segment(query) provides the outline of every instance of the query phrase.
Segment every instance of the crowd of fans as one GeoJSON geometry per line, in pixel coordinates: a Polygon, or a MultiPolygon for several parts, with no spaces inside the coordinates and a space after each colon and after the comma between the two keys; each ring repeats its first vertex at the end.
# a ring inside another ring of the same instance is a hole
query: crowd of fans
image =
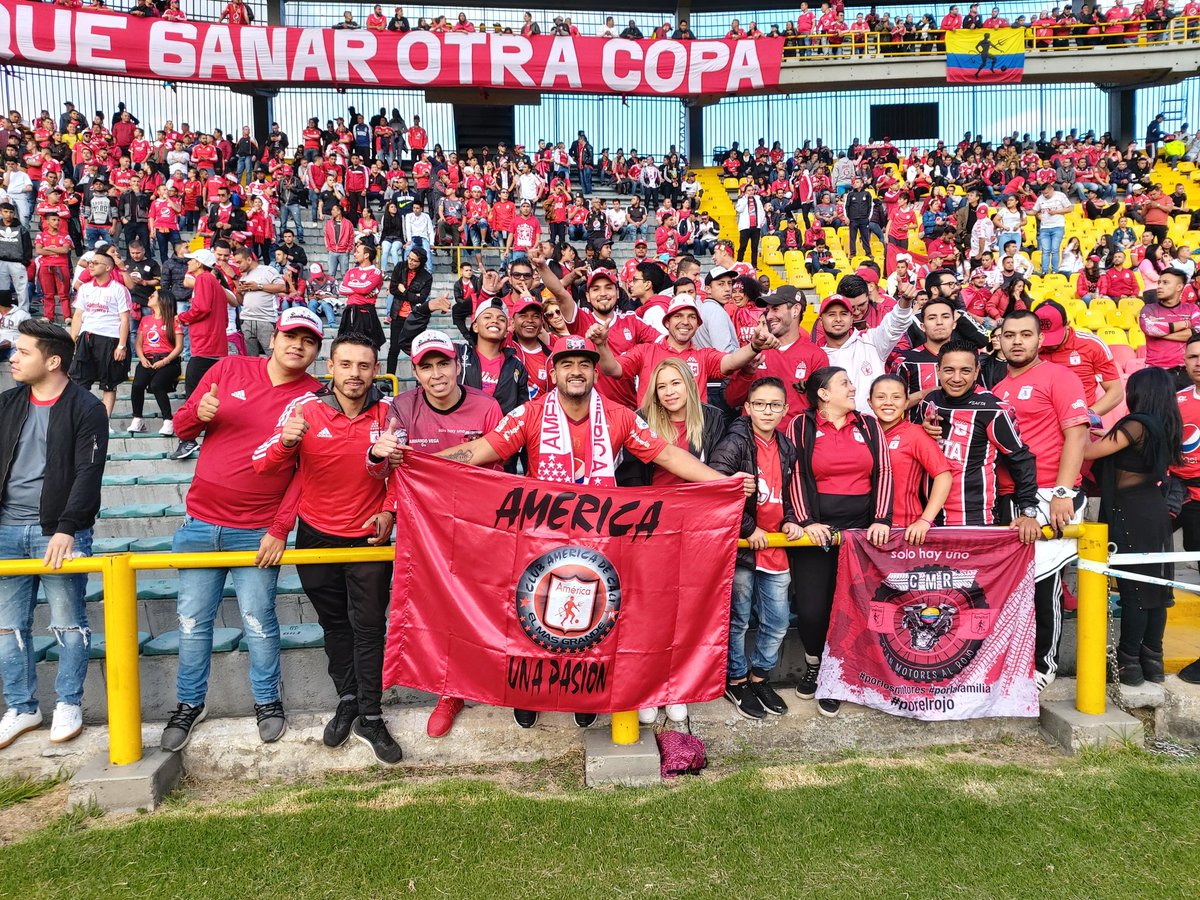
{"type": "MultiPolygon", "coordinates": [[[[1111,522],[1140,523],[1121,532],[1124,550],[1163,550],[1173,525],[1158,486],[1170,465],[1185,494],[1174,512],[1190,549],[1200,549],[1200,461],[1179,449],[1180,410],[1190,425],[1198,411],[1174,401],[1200,383],[1200,282],[1191,249],[1171,243],[1173,219],[1200,227],[1184,182],[1163,185],[1157,155],[1174,165],[1196,158],[1198,139],[1154,119],[1142,144],[1120,145],[1091,133],[964,139],[906,151],[886,139],[835,151],[818,140],[787,153],[778,142],[723,150],[716,161],[734,196],[737,246],[718,226],[729,197],[712,197],[674,148],[662,160],[622,148],[597,152],[582,130],[569,140],[447,151],[396,110],[309,122],[301,136],[163,124],[150,130],[125,106],[87,118],[69,102],[62,114],[0,119],[4,174],[0,211],[0,345],[19,381],[99,386],[108,414],[135,359],[132,432],[145,430],[144,393],[154,395],[178,459],[201,454],[177,550],[213,546],[208,528],[243,534],[269,565],[296,515],[279,507],[299,457],[303,546],[375,544],[392,533],[383,487],[410,445],[470,462],[574,482],[600,470],[601,484],[665,484],[744,474],[748,488],[732,616],[728,700],[747,718],[785,714],[788,706],[768,682],[793,608],[808,663],[796,693],[836,716],[839,701],[816,694],[838,558],[822,549],[772,551],[764,536],[777,530],[827,548],[832,531],[861,527],[879,544],[897,527],[915,545],[935,526],[1011,524],[1027,542],[1083,517],[1085,459],[1098,459],[1094,481],[1111,522]],[[1062,303],[1030,296],[1035,277],[1071,275],[1081,302],[1137,300],[1147,369],[1124,378],[1105,343],[1073,327],[1062,303]],[[561,403],[571,422],[608,422],[612,458],[546,458],[537,437],[547,403],[561,403]],[[330,483],[304,473],[308,429],[343,429],[363,478],[345,477],[343,503],[320,502],[330,483]],[[768,234],[835,282],[812,315],[806,294],[759,270],[758,247],[768,234]],[[419,386],[389,403],[369,388],[384,343],[391,372],[407,354],[419,386]],[[341,311],[327,389],[303,374],[341,311]],[[467,246],[450,291],[433,296],[434,254],[467,246]],[[1065,216],[1101,223],[1094,247],[1063,241],[1065,216]],[[255,510],[225,510],[220,499],[242,491],[257,498],[255,510]],[[437,312],[450,314],[466,343],[428,326],[437,312]],[[742,647],[751,609],[760,623],[755,652],[742,647]],[[172,412],[170,390],[182,372],[187,400],[172,412]],[[1100,425],[1125,402],[1131,414],[1113,430],[1100,425]],[[631,238],[632,256],[613,256],[631,238]]],[[[356,733],[386,762],[400,758],[377,713],[384,596],[351,598],[314,579],[340,704],[325,737],[331,747],[356,733]],[[369,650],[340,612],[349,602],[370,603],[369,650]]],[[[1165,593],[1122,581],[1121,680],[1161,680],[1165,593]]],[[[1040,542],[1036,663],[1041,687],[1056,675],[1064,542],[1040,542]]],[[[203,636],[180,644],[179,708],[162,741],[178,751],[204,715],[203,636]]],[[[276,649],[250,655],[262,739],[283,734],[276,649]]],[[[180,588],[180,616],[205,618],[212,603],[204,583],[180,588]]],[[[274,584],[238,583],[243,608],[258,621],[274,584]]],[[[431,737],[448,732],[463,701],[443,696],[429,724],[431,737]]],[[[33,722],[35,705],[10,699],[0,738],[33,722]]],[[[537,714],[516,710],[518,724],[532,726],[537,714]]]]}

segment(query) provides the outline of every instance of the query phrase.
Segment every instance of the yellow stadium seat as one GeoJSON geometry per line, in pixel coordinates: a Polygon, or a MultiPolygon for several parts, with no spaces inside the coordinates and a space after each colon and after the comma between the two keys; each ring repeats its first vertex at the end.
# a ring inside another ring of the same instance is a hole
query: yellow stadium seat
{"type": "Polygon", "coordinates": [[[811,275],[805,270],[799,273],[798,283],[795,283],[794,286],[803,290],[812,290],[814,286],[811,275]]]}
{"type": "Polygon", "coordinates": [[[1129,341],[1126,333],[1124,330],[1114,327],[1107,326],[1097,329],[1096,335],[1107,344],[1129,346],[1129,341]]]}
{"type": "Polygon", "coordinates": [[[1086,304],[1081,300],[1077,298],[1072,298],[1062,303],[1069,317],[1073,322],[1086,312],[1088,308],[1086,304]]]}
{"type": "Polygon", "coordinates": [[[1067,284],[1066,277],[1058,273],[1049,273],[1043,277],[1043,284],[1047,287],[1055,290],[1059,287],[1067,284]]]}
{"type": "Polygon", "coordinates": [[[1106,316],[1109,312],[1117,309],[1117,304],[1111,298],[1100,296],[1093,298],[1088,307],[1094,311],[1102,311],[1106,316]]]}
{"type": "Polygon", "coordinates": [[[774,249],[778,249],[780,245],[780,239],[777,235],[771,234],[763,237],[762,240],[762,248],[767,250],[774,249]]]}
{"type": "Polygon", "coordinates": [[[1069,285],[1061,285],[1054,292],[1054,299],[1058,302],[1064,304],[1071,300],[1077,299],[1075,288],[1069,285]]]}
{"type": "Polygon", "coordinates": [[[1097,332],[1102,328],[1108,327],[1106,316],[1103,312],[1092,309],[1085,309],[1083,312],[1079,313],[1075,321],[1076,326],[1088,329],[1093,332],[1097,332]]]}
{"type": "Polygon", "coordinates": [[[766,264],[773,266],[785,264],[784,255],[776,248],[772,249],[764,249],[763,258],[766,264]]]}
{"type": "Polygon", "coordinates": [[[1140,298],[1134,297],[1126,297],[1119,300],[1117,304],[1118,309],[1123,310],[1128,310],[1136,320],[1145,302],[1140,298]]]}
{"type": "Polygon", "coordinates": [[[1128,331],[1129,344],[1136,350],[1145,346],[1146,340],[1144,332],[1139,328],[1128,331]]]}
{"type": "Polygon", "coordinates": [[[1109,310],[1106,318],[1107,322],[1110,327],[1116,328],[1128,331],[1139,327],[1137,317],[1125,309],[1118,309],[1109,310]]]}
{"type": "Polygon", "coordinates": [[[734,192],[738,190],[738,180],[732,177],[728,177],[723,180],[723,185],[726,191],[734,192]]]}
{"type": "Polygon", "coordinates": [[[814,289],[821,300],[833,293],[836,287],[836,279],[834,275],[826,272],[818,272],[812,276],[814,289]]]}

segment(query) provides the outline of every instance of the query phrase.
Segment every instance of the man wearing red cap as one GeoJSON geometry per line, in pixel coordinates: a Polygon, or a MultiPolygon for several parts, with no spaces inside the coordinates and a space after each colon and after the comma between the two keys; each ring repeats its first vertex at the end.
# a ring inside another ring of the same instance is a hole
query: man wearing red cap
{"type": "MultiPolygon", "coordinates": [[[[571,335],[555,340],[551,357],[556,388],[514,410],[488,434],[437,454],[469,465],[486,466],[508,459],[524,450],[528,455],[528,473],[540,480],[579,485],[616,486],[615,459],[622,448],[643,462],[652,463],[689,482],[713,481],[726,477],[687,452],[661,438],[632,410],[608,399],[594,389],[599,351],[590,339],[571,335]]],[[[537,712],[514,709],[514,716],[520,727],[529,728],[536,724],[537,712]]],[[[403,447],[376,446],[376,455],[383,449],[395,465],[403,463],[403,447]]],[[[757,489],[754,476],[744,475],[746,495],[757,489]]],[[[585,726],[596,718],[591,714],[576,714],[576,723],[585,726]]]]}
{"type": "Polygon", "coordinates": [[[532,399],[549,390],[549,348],[539,339],[544,326],[542,304],[530,294],[522,294],[510,306],[511,326],[506,346],[513,348],[525,367],[528,378],[528,399],[532,399]]]}
{"type": "Polygon", "coordinates": [[[650,388],[650,376],[660,361],[673,357],[683,360],[696,379],[701,402],[707,402],[707,380],[720,380],[751,362],[761,350],[779,347],[779,342],[763,324],[748,345],[728,354],[713,348],[695,348],[692,339],[701,322],[698,306],[694,298],[685,293],[672,298],[664,316],[667,335],[660,341],[650,344],[638,344],[617,358],[607,344],[607,330],[601,323],[592,327],[586,335],[598,346],[601,372],[615,378],[636,379],[638,404],[650,388]]]}
{"type": "MultiPolygon", "coordinates": [[[[376,477],[389,478],[402,455],[392,459],[397,447],[406,446],[423,452],[436,453],[476,439],[493,430],[503,417],[497,402],[478,389],[460,385],[461,367],[454,342],[443,331],[427,330],[413,340],[411,358],[418,387],[394,398],[383,430],[368,456],[367,469],[376,477]]],[[[448,734],[464,704],[461,698],[442,696],[427,721],[427,734],[434,739],[448,734]]]]}
{"type": "Polygon", "coordinates": [[[1040,323],[1042,343],[1038,354],[1041,360],[1059,364],[1073,371],[1079,378],[1084,388],[1084,395],[1089,405],[1088,412],[1092,427],[1098,427],[1102,416],[1114,409],[1121,403],[1124,393],[1115,361],[1106,343],[1091,334],[1070,328],[1067,313],[1061,305],[1054,301],[1044,301],[1035,311],[1040,323]]]}

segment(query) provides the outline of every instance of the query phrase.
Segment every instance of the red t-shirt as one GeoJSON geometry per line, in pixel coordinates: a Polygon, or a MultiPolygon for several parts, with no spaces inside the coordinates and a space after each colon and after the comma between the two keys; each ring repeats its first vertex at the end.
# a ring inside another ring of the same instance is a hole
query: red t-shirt
{"type": "Polygon", "coordinates": [[[700,348],[690,347],[682,351],[673,350],[664,340],[650,344],[637,344],[618,357],[623,370],[623,380],[637,379],[637,400],[639,407],[651,385],[650,380],[655,367],[664,359],[675,358],[682,360],[695,377],[701,402],[707,402],[707,380],[721,380],[724,376],[721,369],[721,361],[725,354],[714,348],[700,348]]]}
{"type": "Polygon", "coordinates": [[[805,382],[809,374],[830,364],[826,352],[818,346],[802,331],[798,339],[790,346],[764,351],[756,368],[737,370],[730,378],[725,390],[725,400],[730,407],[735,409],[746,400],[750,385],[758,378],[772,376],[782,380],[786,388],[789,407],[779,427],[786,429],[790,422],[809,407],[807,397],[800,385],[805,382]]]}
{"type": "Polygon", "coordinates": [[[1067,367],[1077,375],[1084,388],[1084,397],[1090,405],[1103,394],[1100,384],[1105,381],[1118,380],[1119,374],[1115,362],[1107,344],[1095,336],[1072,329],[1061,347],[1048,351],[1044,349],[1039,355],[1042,360],[1067,367]]]}
{"type": "Polygon", "coordinates": [[[925,504],[922,495],[927,476],[931,479],[942,473],[951,471],[951,465],[934,440],[925,433],[922,427],[903,419],[883,433],[887,444],[893,477],[893,524],[899,528],[904,528],[921,518],[925,504]]]}
{"type": "MultiPolygon", "coordinates": [[[[684,480],[660,466],[653,466],[652,471],[651,483],[658,486],[677,485],[685,484],[684,480]]],[[[675,430],[673,444],[684,451],[691,452],[687,437],[687,421],[672,421],[675,430]]]]}
{"type": "Polygon", "coordinates": [[[852,415],[847,417],[843,426],[839,430],[818,411],[812,455],[812,472],[822,494],[845,496],[867,496],[872,492],[871,475],[874,462],[871,452],[860,431],[854,424],[852,415]]]}
{"type": "Polygon", "coordinates": [[[528,374],[529,394],[530,400],[550,390],[550,362],[548,350],[540,344],[533,350],[529,350],[510,337],[509,345],[513,347],[524,364],[528,374]]]}
{"type": "MultiPolygon", "coordinates": [[[[754,439],[756,451],[757,481],[756,526],[765,532],[772,533],[780,531],[783,523],[783,484],[781,464],[777,436],[765,441],[755,433],[754,439]]],[[[769,548],[755,552],[755,570],[773,574],[789,572],[787,552],[784,548],[769,548]]]]}
{"type": "MultiPolygon", "coordinates": [[[[638,344],[657,342],[662,334],[632,312],[618,311],[608,324],[608,344],[614,355],[619,356],[638,344]]],[[[636,398],[631,384],[623,379],[615,379],[598,372],[596,387],[605,397],[626,406],[636,406],[636,398]]],[[[593,311],[577,308],[574,320],[568,323],[569,332],[576,335],[585,335],[590,327],[599,321],[593,311]]]]}
{"type": "MultiPolygon", "coordinates": [[[[997,384],[993,392],[999,399],[1012,407],[1021,436],[1036,458],[1038,488],[1051,488],[1057,485],[1058,469],[1064,442],[1064,429],[1090,422],[1082,383],[1065,367],[1043,360],[1017,376],[1011,373],[997,384]]],[[[1006,468],[998,471],[1000,493],[1011,493],[1015,487],[1006,468]]],[[[1073,488],[1081,484],[1081,476],[1077,476],[1073,488]]]]}
{"type": "Polygon", "coordinates": [[[489,396],[493,396],[499,380],[505,357],[502,353],[493,359],[488,359],[479,354],[482,383],[482,390],[489,396]]]}
{"type": "MultiPolygon", "coordinates": [[[[1183,420],[1182,464],[1171,467],[1170,471],[1183,479],[1200,479],[1200,394],[1194,386],[1180,391],[1177,395],[1181,416],[1183,420]]],[[[1200,485],[1188,487],[1188,500],[1200,500],[1200,485]]]]}
{"type": "Polygon", "coordinates": [[[141,318],[138,330],[142,353],[148,358],[167,355],[172,351],[176,341],[181,338],[183,330],[181,324],[176,320],[175,327],[175,336],[169,335],[162,320],[156,315],[146,315],[141,318]]]}
{"type": "MultiPolygon", "coordinates": [[[[537,472],[539,468],[542,411],[547,395],[513,409],[485,439],[499,456],[506,459],[513,456],[523,448],[527,450],[529,461],[528,471],[537,472]]],[[[614,459],[620,448],[626,449],[642,462],[651,463],[669,444],[655,433],[633,410],[615,403],[601,396],[614,459]]],[[[575,476],[571,482],[580,484],[585,472],[591,471],[591,443],[588,437],[588,420],[576,422],[568,418],[568,427],[572,443],[575,476]]]]}

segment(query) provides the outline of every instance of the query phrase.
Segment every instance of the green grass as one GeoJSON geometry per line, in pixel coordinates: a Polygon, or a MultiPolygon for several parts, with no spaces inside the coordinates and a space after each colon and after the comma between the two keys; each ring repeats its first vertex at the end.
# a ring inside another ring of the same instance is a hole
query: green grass
{"type": "Polygon", "coordinates": [[[491,779],[478,775],[437,780],[409,774],[371,773],[300,787],[275,788],[216,805],[180,798],[152,816],[55,824],[0,850],[0,896],[252,898],[365,897],[559,898],[634,897],[795,898],[1192,898],[1200,891],[1196,812],[1200,807],[1200,764],[1122,750],[1061,760],[1034,753],[1031,763],[995,762],[953,751],[908,758],[871,759],[860,756],[822,764],[740,765],[729,774],[685,780],[661,789],[588,791],[578,785],[577,773],[545,767],[508,769],[491,779]]]}
{"type": "Polygon", "coordinates": [[[33,799],[50,791],[64,780],[63,775],[50,779],[33,779],[18,775],[14,776],[0,776],[0,811],[17,804],[33,799]]]}

